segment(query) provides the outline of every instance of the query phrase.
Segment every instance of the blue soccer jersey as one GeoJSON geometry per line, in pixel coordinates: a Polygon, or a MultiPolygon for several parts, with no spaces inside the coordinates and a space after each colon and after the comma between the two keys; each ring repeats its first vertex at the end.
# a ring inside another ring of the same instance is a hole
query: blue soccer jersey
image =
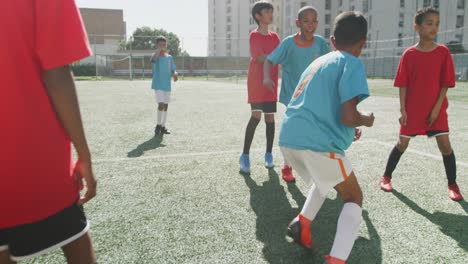
{"type": "Polygon", "coordinates": [[[329,48],[324,38],[314,34],[314,41],[312,45],[305,45],[300,43],[298,39],[298,34],[285,38],[281,43],[267,58],[271,62],[275,65],[279,63],[282,67],[282,80],[279,101],[287,106],[291,100],[293,92],[297,85],[304,70],[317,58],[329,52],[329,48]]]}
{"type": "Polygon", "coordinates": [[[318,152],[332,152],[344,155],[344,151],[351,145],[355,134],[355,129],[344,125],[341,120],[341,105],[355,97],[360,102],[369,96],[367,81],[364,65],[357,57],[342,51],[334,51],[315,60],[304,72],[289,104],[282,123],[279,139],[279,145],[293,149],[304,150],[310,150],[318,152]]]}
{"type": "Polygon", "coordinates": [[[166,91],[171,91],[171,78],[172,74],[176,69],[176,65],[172,56],[171,55],[163,56],[159,56],[157,60],[153,60],[154,54],[151,58],[151,62],[153,67],[152,89],[166,91]]]}

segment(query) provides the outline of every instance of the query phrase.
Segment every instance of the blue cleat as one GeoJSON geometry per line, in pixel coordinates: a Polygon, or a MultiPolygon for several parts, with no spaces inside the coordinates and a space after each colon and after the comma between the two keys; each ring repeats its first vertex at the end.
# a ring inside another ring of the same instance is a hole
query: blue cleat
{"type": "Polygon", "coordinates": [[[249,155],[245,154],[242,154],[240,157],[239,161],[240,167],[240,173],[245,174],[249,174],[250,172],[250,162],[249,155]]]}
{"type": "Polygon", "coordinates": [[[272,153],[270,152],[266,152],[265,155],[265,167],[269,169],[274,167],[273,158],[272,153]]]}

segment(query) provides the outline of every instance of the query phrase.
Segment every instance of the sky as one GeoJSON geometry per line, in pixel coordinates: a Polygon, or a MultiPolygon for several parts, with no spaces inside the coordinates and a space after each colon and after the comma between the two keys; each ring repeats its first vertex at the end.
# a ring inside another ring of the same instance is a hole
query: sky
{"type": "Polygon", "coordinates": [[[124,15],[124,19],[127,24],[127,35],[131,35],[137,27],[146,26],[161,29],[175,33],[181,40],[183,47],[191,56],[206,56],[208,47],[208,0],[75,0],[78,7],[95,8],[123,9],[124,15]]]}

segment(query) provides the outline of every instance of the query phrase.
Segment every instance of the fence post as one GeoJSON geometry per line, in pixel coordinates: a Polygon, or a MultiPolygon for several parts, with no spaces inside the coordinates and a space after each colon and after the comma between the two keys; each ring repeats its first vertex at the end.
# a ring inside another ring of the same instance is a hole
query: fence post
{"type": "Polygon", "coordinates": [[[98,79],[98,65],[97,58],[96,41],[96,35],[94,35],[93,38],[94,46],[93,44],[94,48],[94,53],[95,69],[95,78],[97,82],[98,79]]]}
{"type": "Polygon", "coordinates": [[[130,37],[130,46],[129,63],[129,74],[130,80],[133,80],[133,74],[132,57],[132,49],[133,41],[133,37],[130,37]]]}

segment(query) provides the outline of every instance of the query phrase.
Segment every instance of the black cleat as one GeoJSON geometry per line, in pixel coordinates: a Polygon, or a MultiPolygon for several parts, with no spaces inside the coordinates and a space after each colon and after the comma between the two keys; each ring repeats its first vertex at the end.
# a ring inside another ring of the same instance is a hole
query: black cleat
{"type": "Polygon", "coordinates": [[[167,129],[166,127],[161,127],[161,133],[164,134],[171,134],[167,129]]]}
{"type": "Polygon", "coordinates": [[[154,131],[155,135],[160,135],[162,131],[162,126],[161,125],[157,125],[154,131]]]}

